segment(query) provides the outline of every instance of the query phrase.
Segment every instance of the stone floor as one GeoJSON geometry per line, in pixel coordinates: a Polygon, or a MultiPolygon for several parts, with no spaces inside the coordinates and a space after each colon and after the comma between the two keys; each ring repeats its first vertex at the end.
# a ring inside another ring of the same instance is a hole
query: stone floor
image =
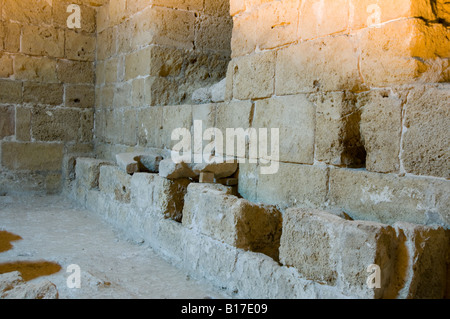
{"type": "Polygon", "coordinates": [[[0,196],[0,232],[4,235],[0,239],[0,269],[16,268],[20,267],[24,273],[28,270],[33,281],[47,279],[56,285],[61,299],[143,298],[160,299],[179,299],[228,298],[224,294],[205,283],[193,279],[163,260],[144,244],[129,242],[116,232],[106,223],[85,209],[80,209],[62,196],[27,195],[0,196]],[[79,265],[81,272],[81,288],[69,288],[67,284],[68,278],[74,273],[66,271],[71,264],[79,265]]]}

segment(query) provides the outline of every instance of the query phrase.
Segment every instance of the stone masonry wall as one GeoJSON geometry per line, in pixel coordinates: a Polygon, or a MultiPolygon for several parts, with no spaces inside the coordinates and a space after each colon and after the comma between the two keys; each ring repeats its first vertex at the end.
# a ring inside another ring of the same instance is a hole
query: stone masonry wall
{"type": "Polygon", "coordinates": [[[61,190],[62,164],[69,154],[89,154],[93,149],[92,140],[93,136],[95,92],[94,88],[95,72],[94,68],[96,48],[96,8],[103,2],[99,0],[50,1],[38,0],[0,0],[0,151],[1,155],[0,178],[0,193],[16,191],[38,191],[53,193],[61,190]],[[71,4],[79,4],[81,11],[81,28],[74,29],[68,28],[67,20],[71,12],[67,12],[67,7],[71,4]]]}
{"type": "Polygon", "coordinates": [[[417,223],[437,223],[450,227],[449,190],[450,104],[449,65],[450,51],[449,4],[444,1],[406,0],[397,1],[311,0],[285,0],[275,1],[231,0],[230,11],[233,17],[232,58],[228,68],[226,99],[230,105],[241,104],[247,107],[228,108],[229,116],[240,117],[242,128],[280,128],[279,159],[279,172],[272,175],[262,175],[257,164],[240,164],[239,193],[248,199],[285,208],[295,206],[318,207],[330,210],[344,211],[353,218],[390,223],[401,220],[417,223]]]}
{"type": "Polygon", "coordinates": [[[228,1],[206,0],[178,0],[174,1],[144,0],[111,0],[99,9],[97,20],[96,106],[96,118],[95,137],[96,152],[99,157],[114,159],[115,154],[133,148],[157,147],[170,148],[170,140],[171,130],[190,121],[192,92],[196,89],[216,83],[225,78],[231,51],[230,47],[232,27],[228,1]]]}

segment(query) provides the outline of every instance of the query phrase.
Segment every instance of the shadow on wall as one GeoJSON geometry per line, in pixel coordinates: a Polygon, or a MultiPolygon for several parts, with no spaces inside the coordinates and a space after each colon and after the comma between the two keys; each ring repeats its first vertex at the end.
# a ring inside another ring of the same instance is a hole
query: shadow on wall
{"type": "MultiPolygon", "coordinates": [[[[29,281],[36,278],[43,276],[47,276],[58,272],[61,270],[61,266],[57,263],[41,260],[39,261],[16,261],[4,263],[0,263],[0,274],[8,273],[15,271],[19,271],[24,281],[29,281]]],[[[7,231],[0,231],[0,253],[5,252],[9,250],[13,247],[11,243],[13,241],[21,240],[22,238],[15,234],[11,233],[7,231]]]]}

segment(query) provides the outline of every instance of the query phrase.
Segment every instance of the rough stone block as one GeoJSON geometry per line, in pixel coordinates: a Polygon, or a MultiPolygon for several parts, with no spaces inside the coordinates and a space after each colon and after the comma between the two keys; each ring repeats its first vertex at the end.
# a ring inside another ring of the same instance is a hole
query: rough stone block
{"type": "Polygon", "coordinates": [[[298,209],[288,209],[283,216],[283,230],[280,247],[280,260],[283,265],[295,267],[304,278],[328,285],[339,287],[345,294],[379,298],[389,290],[394,271],[394,266],[396,255],[395,230],[390,226],[373,222],[355,221],[347,221],[336,216],[322,211],[298,209]],[[366,269],[373,264],[379,265],[381,272],[381,288],[375,289],[369,288],[366,283],[368,276],[366,269]]]}
{"type": "MultiPolygon", "coordinates": [[[[84,4],[78,0],[77,5],[81,6],[80,7],[81,13],[81,26],[80,30],[89,33],[94,33],[96,30],[96,8],[90,6],[90,3],[84,2],[84,4]],[[87,3],[89,5],[83,5],[87,3]]],[[[52,2],[52,11],[53,25],[57,26],[64,29],[67,29],[67,19],[72,13],[67,11],[68,6],[75,2],[68,0],[70,1],[58,1],[52,2]]]]}
{"type": "Polygon", "coordinates": [[[94,108],[95,100],[95,90],[93,85],[71,85],[65,87],[65,107],[88,108],[94,108]]]}
{"type": "Polygon", "coordinates": [[[263,253],[275,259],[278,259],[278,254],[279,240],[281,233],[281,214],[275,207],[254,204],[246,200],[227,194],[215,186],[210,187],[210,184],[190,184],[185,199],[182,224],[189,228],[194,229],[198,232],[238,248],[263,253]]]}
{"type": "Polygon", "coordinates": [[[61,169],[61,166],[63,154],[63,145],[58,143],[28,143],[6,142],[2,142],[1,148],[2,166],[12,170],[56,171],[61,169]]]}
{"type": "Polygon", "coordinates": [[[69,59],[81,61],[94,61],[95,57],[96,49],[96,37],[93,35],[78,33],[74,31],[66,30],[65,35],[65,57],[69,59]]]}
{"type": "Polygon", "coordinates": [[[43,82],[57,82],[57,74],[56,70],[57,62],[53,59],[48,58],[44,57],[33,57],[25,55],[16,55],[14,59],[14,63],[15,77],[16,80],[25,80],[43,82]]]}
{"type": "Polygon", "coordinates": [[[309,0],[301,3],[300,10],[300,14],[298,28],[299,35],[302,40],[307,40],[325,36],[342,32],[347,29],[349,22],[349,0],[309,0]]]}
{"type": "Polygon", "coordinates": [[[0,80],[0,103],[9,103],[14,104],[23,102],[22,101],[22,82],[16,81],[4,80],[0,80]]]}
{"type": "Polygon", "coordinates": [[[120,202],[126,203],[130,203],[131,197],[131,191],[130,186],[131,180],[131,176],[121,170],[117,167],[113,166],[100,166],[99,185],[99,190],[104,193],[116,200],[120,202]]]}
{"type": "Polygon", "coordinates": [[[7,54],[4,54],[0,52],[0,78],[9,78],[14,73],[13,68],[13,60],[11,56],[7,54]]]}
{"type": "Polygon", "coordinates": [[[270,52],[259,53],[237,58],[234,59],[235,66],[233,73],[233,81],[234,85],[233,92],[233,96],[238,99],[243,100],[254,98],[260,98],[269,97],[274,94],[275,66],[275,52],[269,51],[270,52]]]}
{"type": "Polygon", "coordinates": [[[2,20],[6,20],[17,21],[21,23],[26,24],[40,25],[42,24],[51,25],[52,21],[52,5],[48,1],[42,0],[25,0],[21,1],[9,0],[3,0],[3,13],[2,20]]]}
{"type": "Polygon", "coordinates": [[[81,125],[80,116],[80,112],[77,110],[60,108],[56,109],[38,108],[34,108],[32,112],[32,122],[31,120],[32,137],[37,140],[44,141],[78,141],[79,135],[79,130],[81,125]]]}
{"type": "Polygon", "coordinates": [[[16,113],[15,128],[16,140],[21,141],[30,141],[31,137],[31,118],[32,112],[31,108],[21,107],[16,107],[16,113]]]}
{"type": "Polygon", "coordinates": [[[76,84],[80,83],[87,84],[93,84],[95,79],[94,64],[91,62],[76,61],[66,60],[58,60],[57,69],[57,76],[58,80],[65,83],[76,84]]]}
{"type": "Polygon", "coordinates": [[[23,100],[25,103],[29,103],[45,105],[62,105],[64,98],[64,88],[62,84],[52,83],[24,82],[23,87],[23,100]]]}
{"type": "Polygon", "coordinates": [[[226,161],[220,162],[212,157],[211,163],[207,163],[203,161],[202,163],[191,163],[192,170],[195,174],[199,175],[206,172],[212,173],[216,178],[221,178],[228,177],[234,174],[238,168],[238,164],[237,161],[230,163],[226,161]]]}
{"type": "Polygon", "coordinates": [[[404,107],[406,111],[405,116],[401,158],[405,171],[412,174],[434,176],[446,178],[450,178],[450,154],[449,150],[450,146],[450,85],[434,86],[424,86],[420,85],[412,88],[408,95],[407,101],[404,107]]]}
{"type": "Polygon", "coordinates": [[[145,211],[152,211],[159,215],[163,216],[168,219],[172,219],[176,221],[180,222],[182,217],[184,202],[184,197],[187,191],[187,188],[190,182],[188,179],[168,180],[157,175],[158,174],[140,173],[135,173],[131,178],[131,187],[132,201],[141,209],[145,211]]]}
{"type": "Polygon", "coordinates": [[[361,112],[357,107],[355,97],[351,92],[339,92],[319,93],[310,95],[310,99],[317,105],[316,121],[315,144],[315,159],[322,162],[333,165],[352,167],[363,167],[366,160],[366,153],[360,132],[361,112]]]}
{"type": "Polygon", "coordinates": [[[338,169],[330,169],[329,199],[331,207],[335,207],[343,210],[354,219],[373,220],[388,224],[398,221],[405,221],[418,224],[425,224],[431,221],[444,225],[450,225],[450,219],[447,206],[441,204],[448,201],[449,181],[426,178],[410,177],[401,177],[393,175],[368,172],[364,170],[338,169]]]}
{"type": "Polygon", "coordinates": [[[279,163],[278,171],[274,174],[261,174],[261,165],[259,165],[257,183],[257,201],[267,204],[276,205],[281,208],[285,208],[294,206],[321,207],[326,203],[328,187],[328,171],[327,167],[286,163],[279,163]]]}
{"type": "Polygon", "coordinates": [[[163,154],[165,153],[163,150],[155,149],[151,151],[147,149],[142,152],[135,152],[116,154],[116,163],[121,169],[129,174],[140,172],[144,172],[159,173],[159,164],[162,159],[163,161],[163,154]]]}
{"type": "Polygon", "coordinates": [[[450,245],[448,233],[443,227],[418,225],[404,222],[397,222],[392,226],[396,229],[399,240],[399,244],[397,262],[396,278],[397,286],[395,292],[397,296],[391,296],[401,299],[440,299],[444,298],[446,288],[447,266],[447,261],[450,245]]]}
{"type": "Polygon", "coordinates": [[[223,53],[225,55],[230,55],[231,51],[230,41],[232,34],[233,23],[229,16],[221,16],[199,15],[195,24],[195,47],[201,50],[212,50],[223,53]]]}
{"type": "Polygon", "coordinates": [[[30,25],[25,25],[22,30],[21,47],[21,52],[32,55],[53,57],[60,58],[64,56],[64,45],[65,47],[64,31],[53,27],[36,26],[30,25]]]}
{"type": "Polygon", "coordinates": [[[233,18],[233,25],[231,41],[232,58],[240,57],[255,52],[258,44],[258,37],[259,33],[257,21],[257,10],[252,12],[246,12],[237,16],[233,18]]]}
{"type": "Polygon", "coordinates": [[[198,176],[191,169],[188,164],[184,163],[176,163],[170,158],[160,161],[159,168],[159,176],[169,179],[192,178],[198,176]]]}
{"type": "Polygon", "coordinates": [[[107,165],[114,165],[110,162],[105,160],[100,159],[79,157],[75,159],[75,177],[79,186],[85,187],[87,190],[94,189],[98,189],[99,185],[100,167],[107,165]]]}
{"type": "Polygon", "coordinates": [[[138,129],[138,142],[140,146],[162,147],[161,134],[161,125],[162,121],[163,107],[146,107],[148,108],[141,109],[138,114],[138,118],[140,119],[140,123],[138,129]]]}
{"type": "Polygon", "coordinates": [[[125,61],[125,80],[133,79],[139,76],[147,76],[150,72],[150,65],[149,61],[151,57],[151,46],[131,53],[126,56],[125,61]]]}
{"type": "Polygon", "coordinates": [[[0,122],[0,139],[1,139],[7,136],[11,136],[15,134],[15,108],[12,106],[0,106],[0,115],[1,113],[0,122]]]}
{"type": "MultiPolygon", "coordinates": [[[[268,160],[274,156],[274,152],[278,151],[279,158],[273,158],[278,161],[309,164],[313,164],[314,159],[315,117],[315,106],[307,99],[306,95],[297,95],[293,96],[280,97],[256,101],[252,127],[258,130],[262,128],[267,129],[267,154],[258,154],[258,158],[263,158],[268,160]],[[274,142],[271,138],[275,138],[272,134],[272,129],[278,129],[279,133],[279,140],[274,142]],[[277,150],[272,149],[276,145],[277,150]]],[[[255,147],[261,151],[260,143],[262,138],[261,131],[258,131],[255,141],[255,146],[251,137],[249,148],[255,147]]]]}
{"type": "Polygon", "coordinates": [[[358,54],[356,48],[356,42],[353,37],[345,36],[337,36],[313,40],[299,43],[280,50],[277,55],[276,69],[275,74],[275,89],[277,95],[283,95],[312,92],[319,90],[328,91],[351,90],[358,90],[362,82],[358,70],[358,54]]]}
{"type": "Polygon", "coordinates": [[[104,60],[114,55],[116,51],[116,49],[115,32],[113,28],[107,28],[97,34],[97,59],[100,60],[104,60]]]}
{"type": "Polygon", "coordinates": [[[162,138],[163,148],[166,148],[170,150],[177,144],[181,141],[182,137],[175,137],[174,136],[175,140],[172,139],[172,135],[175,129],[186,129],[190,131],[192,123],[192,109],[191,105],[172,105],[163,107],[162,122],[162,138]]]}
{"type": "Polygon", "coordinates": [[[2,39],[2,44],[0,45],[0,49],[3,45],[3,51],[14,53],[19,52],[20,48],[21,29],[21,25],[17,23],[13,23],[4,21],[6,22],[0,23],[0,39],[2,39]]]}

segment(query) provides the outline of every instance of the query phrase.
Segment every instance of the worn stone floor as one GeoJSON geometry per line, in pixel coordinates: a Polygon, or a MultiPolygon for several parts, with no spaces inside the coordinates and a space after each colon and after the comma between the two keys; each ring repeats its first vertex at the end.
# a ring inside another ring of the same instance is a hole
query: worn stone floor
{"type": "Polygon", "coordinates": [[[130,242],[126,240],[103,220],[86,210],[76,206],[62,196],[43,196],[26,194],[0,196],[0,239],[0,272],[16,268],[31,280],[40,280],[47,279],[56,285],[61,299],[114,299],[118,298],[149,299],[179,299],[228,298],[222,292],[205,283],[191,278],[162,259],[144,244],[130,242]],[[73,264],[78,265],[80,270],[81,288],[68,288],[67,281],[74,278],[74,271],[68,272],[68,266],[73,264]]]}

